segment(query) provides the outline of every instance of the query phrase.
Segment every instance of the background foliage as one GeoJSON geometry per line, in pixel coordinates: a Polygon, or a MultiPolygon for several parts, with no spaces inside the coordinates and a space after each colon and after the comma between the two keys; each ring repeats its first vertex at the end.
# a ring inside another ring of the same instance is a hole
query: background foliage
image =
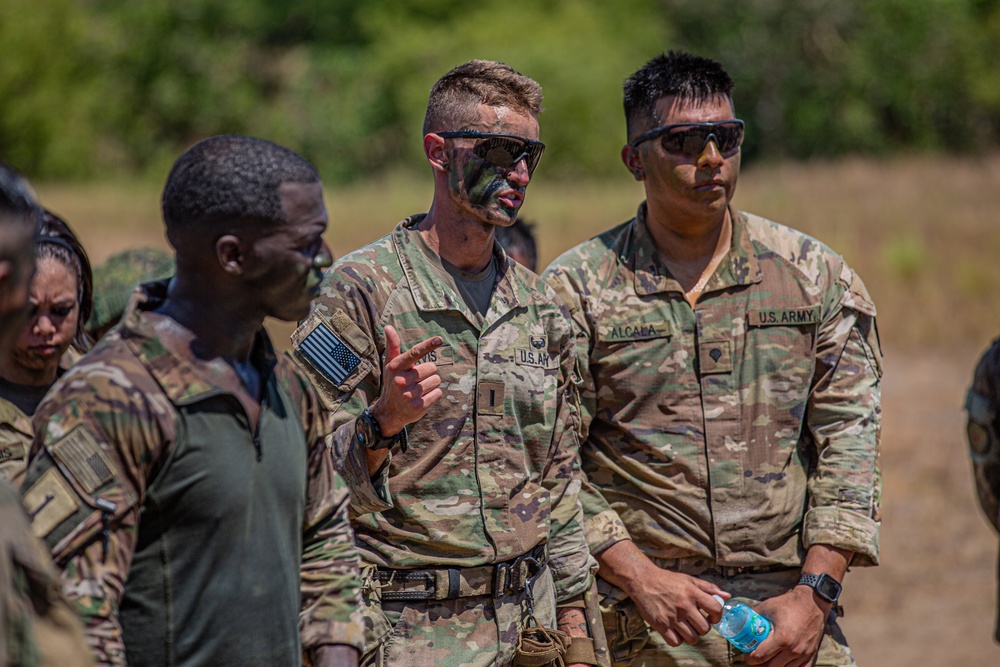
{"type": "Polygon", "coordinates": [[[617,156],[624,134],[620,102],[622,80],[655,53],[671,48],[688,49],[721,60],[735,77],[737,111],[750,125],[745,155],[765,160],[924,151],[975,153],[995,147],[1000,136],[1000,93],[995,66],[1000,60],[1000,0],[744,0],[735,3],[694,0],[515,0],[479,2],[456,0],[167,0],[0,0],[0,154],[34,178],[84,178],[161,174],[181,150],[198,138],[222,132],[243,132],[273,138],[313,158],[329,182],[346,182],[390,171],[421,168],[419,129],[429,85],[451,67],[474,57],[501,59],[540,81],[547,96],[541,131],[549,147],[544,167],[549,177],[570,178],[618,173],[617,156]]]}

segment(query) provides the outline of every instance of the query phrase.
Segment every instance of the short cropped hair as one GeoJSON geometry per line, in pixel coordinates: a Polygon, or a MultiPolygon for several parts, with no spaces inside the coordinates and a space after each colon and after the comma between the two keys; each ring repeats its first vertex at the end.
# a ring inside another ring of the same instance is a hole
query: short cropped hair
{"type": "Polygon", "coordinates": [[[423,128],[424,133],[470,129],[466,126],[475,116],[476,107],[481,104],[497,107],[507,107],[537,117],[542,111],[542,90],[538,83],[501,62],[482,60],[474,60],[454,68],[439,79],[431,88],[423,128]]]}
{"type": "Polygon", "coordinates": [[[35,257],[36,261],[46,258],[56,259],[77,276],[77,300],[79,307],[79,314],[76,331],[71,345],[79,352],[84,353],[89,350],[92,342],[85,326],[93,307],[93,282],[92,269],[87,253],[76,235],[64,220],[50,211],[43,209],[35,244],[35,257]]]}
{"type": "Polygon", "coordinates": [[[206,139],[194,145],[178,158],[168,176],[161,198],[162,214],[168,231],[185,229],[207,223],[230,221],[254,221],[277,224],[286,222],[278,187],[285,183],[311,184],[321,181],[318,172],[308,160],[289,149],[267,140],[239,135],[221,135],[206,139]]]}
{"type": "Polygon", "coordinates": [[[508,254],[518,253],[525,259],[525,266],[532,271],[537,271],[537,245],[534,233],[534,224],[518,217],[511,226],[495,226],[495,237],[508,254]]]}
{"type": "Polygon", "coordinates": [[[627,79],[624,84],[624,106],[629,141],[640,133],[658,126],[660,122],[657,117],[656,106],[660,99],[667,96],[673,96],[688,102],[701,102],[722,95],[732,100],[734,82],[719,62],[711,59],[679,51],[671,51],[654,57],[627,79]]]}

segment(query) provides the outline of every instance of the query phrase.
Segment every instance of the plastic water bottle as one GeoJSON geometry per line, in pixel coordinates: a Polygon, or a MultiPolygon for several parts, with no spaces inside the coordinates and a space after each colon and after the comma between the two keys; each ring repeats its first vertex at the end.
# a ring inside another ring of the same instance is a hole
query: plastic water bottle
{"type": "Polygon", "coordinates": [[[712,626],[735,647],[743,653],[750,653],[769,636],[772,630],[771,621],[745,604],[734,600],[724,601],[720,596],[712,595],[723,607],[722,619],[712,626]]]}

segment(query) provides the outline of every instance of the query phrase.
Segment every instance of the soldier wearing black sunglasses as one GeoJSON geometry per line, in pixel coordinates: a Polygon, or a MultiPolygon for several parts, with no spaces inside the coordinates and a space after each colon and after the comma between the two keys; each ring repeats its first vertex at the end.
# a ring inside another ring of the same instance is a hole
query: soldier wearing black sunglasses
{"type": "Polygon", "coordinates": [[[447,73],[431,89],[423,130],[423,147],[435,184],[429,212],[407,217],[389,235],[339,260],[328,272],[310,318],[292,340],[300,357],[317,356],[308,339],[321,337],[340,352],[337,363],[312,378],[335,411],[334,451],[349,453],[355,497],[377,512],[355,523],[365,573],[366,665],[541,665],[536,656],[518,656],[519,638],[539,633],[539,626],[558,628],[573,636],[559,664],[590,665],[606,659],[593,586],[595,562],[586,546],[578,497],[577,395],[572,380],[574,343],[566,313],[548,296],[540,277],[511,261],[495,238],[495,230],[514,225],[545,146],[539,140],[540,86],[498,61],[471,61],[447,73]]]}
{"type": "Polygon", "coordinates": [[[859,277],[831,249],[797,231],[734,209],[732,202],[740,167],[744,123],[734,116],[733,81],[718,62],[673,51],[653,58],[626,81],[624,90],[628,140],[620,156],[646,194],[635,218],[563,254],[545,273],[571,309],[577,332],[584,437],[580,454],[591,485],[581,494],[590,545],[600,564],[598,587],[603,595],[607,637],[616,665],[733,665],[732,647],[709,627],[721,617],[714,594],[740,597],[773,621],[774,633],[745,658],[747,664],[771,667],[854,664],[834,614],[846,565],[875,565],[878,560],[880,477],[878,463],[881,363],[873,305],[859,277]]]}

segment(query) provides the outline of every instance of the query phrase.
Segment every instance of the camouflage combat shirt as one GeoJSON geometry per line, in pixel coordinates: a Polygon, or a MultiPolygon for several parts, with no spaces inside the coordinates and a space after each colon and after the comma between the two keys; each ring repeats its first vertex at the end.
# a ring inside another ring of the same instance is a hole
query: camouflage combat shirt
{"type": "Polygon", "coordinates": [[[338,260],[328,271],[310,317],[292,338],[297,355],[303,355],[303,337],[312,331],[337,336],[341,361],[359,362],[339,375],[325,375],[303,361],[326,404],[335,411],[335,446],[345,459],[346,475],[358,502],[377,512],[353,519],[362,560],[393,568],[468,567],[510,560],[545,542],[560,602],[587,591],[594,562],[586,547],[579,501],[578,404],[572,379],[574,342],[565,311],[543,294],[544,285],[536,275],[508,261],[498,243],[493,250],[499,268],[489,308],[481,319],[471,313],[459,293],[442,281],[414,239],[423,214],[404,219],[391,234],[338,260]],[[386,325],[395,326],[405,349],[436,334],[445,342],[425,359],[436,362],[444,396],[417,422],[409,426],[409,451],[393,451],[387,471],[391,499],[374,491],[355,432],[355,417],[380,395],[386,325]]]}
{"type": "Polygon", "coordinates": [[[63,593],[59,576],[52,564],[48,551],[33,533],[18,494],[5,480],[0,479],[0,665],[7,667],[90,667],[93,661],[85,640],[80,620],[63,593]]]}
{"type": "Polygon", "coordinates": [[[13,482],[16,486],[24,470],[26,457],[32,441],[33,434],[31,418],[10,401],[0,397],[0,477],[13,482]]]}
{"type": "Polygon", "coordinates": [[[819,542],[855,552],[855,566],[878,562],[880,486],[879,460],[881,359],[874,322],[875,308],[859,277],[830,249],[804,234],[753,215],[732,211],[732,245],[693,309],[656,251],[646,226],[644,203],[634,218],[566,252],[547,269],[545,276],[570,309],[577,333],[582,423],[581,457],[589,482],[581,496],[587,520],[587,540],[595,554],[620,540],[631,539],[649,556],[663,558],[708,557],[725,566],[801,565],[806,548],[819,542]]]}
{"type": "MultiPolygon", "coordinates": [[[[967,435],[978,497],[983,511],[994,528],[1000,533],[1000,440],[998,436],[1000,432],[1000,339],[996,339],[980,359],[975,370],[973,381],[968,393],[965,406],[967,413],[967,435]]],[[[1000,643],[1000,606],[998,606],[995,638],[1000,643]]],[[[1000,605],[1000,590],[998,590],[998,605],[1000,605]]]]}
{"type": "Polygon", "coordinates": [[[63,574],[63,586],[84,619],[90,643],[101,664],[299,665],[302,651],[326,644],[362,645],[358,615],[359,565],[347,517],[348,491],[323,440],[329,425],[313,391],[289,358],[276,356],[263,330],[256,337],[251,355],[261,375],[260,419],[252,426],[239,379],[226,363],[179,356],[158,340],[155,325],[178,326],[153,312],[165,299],[166,283],[154,283],[137,292],[123,322],[61,379],[35,415],[36,433],[21,494],[36,533],[45,540],[63,574]]]}

